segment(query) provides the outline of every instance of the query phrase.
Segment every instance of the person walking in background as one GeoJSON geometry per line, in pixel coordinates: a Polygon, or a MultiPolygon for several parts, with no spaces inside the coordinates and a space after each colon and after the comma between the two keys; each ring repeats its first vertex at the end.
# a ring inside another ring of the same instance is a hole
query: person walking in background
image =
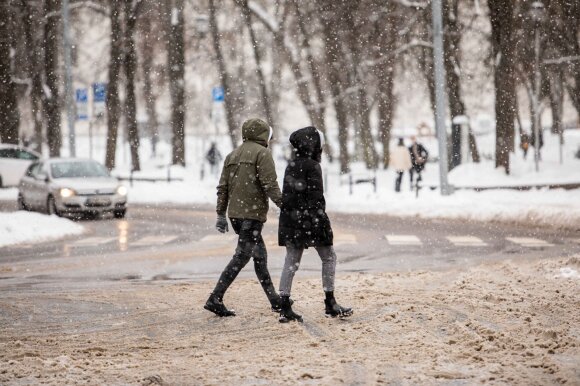
{"type": "Polygon", "coordinates": [[[204,308],[222,317],[235,316],[235,312],[226,308],[223,302],[224,294],[240,272],[253,256],[256,274],[273,310],[279,312],[281,307],[281,300],[274,287],[267,266],[267,249],[261,234],[263,225],[266,221],[269,207],[268,197],[280,208],[282,195],[278,185],[274,162],[268,147],[272,134],[272,130],[267,123],[259,119],[249,119],[242,125],[242,135],[243,143],[235,149],[226,157],[217,189],[217,218],[216,229],[223,234],[229,230],[226,215],[226,210],[235,233],[239,236],[235,253],[221,275],[204,308]]]}
{"type": "Polygon", "coordinates": [[[428,158],[428,152],[422,144],[417,141],[415,136],[411,136],[412,145],[409,148],[410,157],[411,157],[412,166],[409,170],[410,176],[410,181],[411,191],[413,188],[413,175],[415,171],[417,174],[417,183],[421,182],[421,173],[424,168],[428,158]]]}
{"type": "Polygon", "coordinates": [[[314,247],[322,261],[322,276],[323,290],[325,294],[325,314],[330,317],[347,317],[353,314],[352,308],[342,307],[336,302],[334,295],[334,287],[336,264],[337,259],[333,246],[333,234],[330,222],[325,210],[325,203],[322,173],[320,164],[323,144],[323,135],[315,127],[307,127],[296,131],[290,137],[290,142],[293,147],[293,158],[289,163],[285,171],[282,195],[282,203],[279,222],[278,238],[279,246],[286,246],[286,256],[279,287],[282,304],[280,322],[302,321],[301,315],[297,314],[292,310],[291,289],[294,276],[299,267],[304,250],[310,247],[314,247]]]}
{"type": "Polygon", "coordinates": [[[405,146],[403,138],[399,138],[398,143],[395,149],[391,152],[389,165],[396,171],[397,175],[395,182],[395,191],[400,193],[402,179],[404,172],[412,168],[412,164],[411,157],[408,150],[405,146]]]}
{"type": "Polygon", "coordinates": [[[215,175],[218,171],[219,165],[222,159],[222,155],[221,154],[217,148],[216,142],[212,142],[211,146],[206,155],[206,159],[210,165],[210,172],[215,175]]]}

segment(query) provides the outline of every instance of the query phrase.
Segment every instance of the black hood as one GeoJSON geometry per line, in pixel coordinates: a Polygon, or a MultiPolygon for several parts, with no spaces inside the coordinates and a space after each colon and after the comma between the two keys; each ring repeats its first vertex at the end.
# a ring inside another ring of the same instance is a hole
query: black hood
{"type": "Polygon", "coordinates": [[[311,158],[317,162],[321,162],[322,146],[322,142],[319,131],[314,126],[310,126],[298,130],[292,133],[289,140],[294,149],[293,149],[295,157],[311,158]]]}

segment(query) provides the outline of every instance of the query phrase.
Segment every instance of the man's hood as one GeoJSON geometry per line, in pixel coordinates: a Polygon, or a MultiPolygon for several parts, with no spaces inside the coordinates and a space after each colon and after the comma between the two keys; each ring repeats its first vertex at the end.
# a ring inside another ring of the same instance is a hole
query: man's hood
{"type": "Polygon", "coordinates": [[[255,142],[263,146],[268,147],[268,143],[271,138],[272,134],[272,130],[270,126],[264,121],[257,118],[253,118],[245,121],[242,127],[242,137],[243,141],[250,141],[255,142]]]}
{"type": "Polygon", "coordinates": [[[294,148],[296,157],[308,157],[320,162],[323,142],[323,138],[320,132],[314,126],[310,126],[298,130],[292,133],[289,140],[294,148]]]}

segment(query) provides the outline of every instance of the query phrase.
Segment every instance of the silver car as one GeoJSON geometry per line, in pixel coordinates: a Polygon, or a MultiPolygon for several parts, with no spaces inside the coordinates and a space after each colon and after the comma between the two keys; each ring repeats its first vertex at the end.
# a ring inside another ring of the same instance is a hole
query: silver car
{"type": "Polygon", "coordinates": [[[112,213],[117,218],[124,218],[127,210],[127,188],[119,183],[117,179],[111,176],[106,168],[101,164],[90,159],[70,158],[54,158],[35,162],[28,168],[19,185],[18,202],[19,208],[23,210],[37,210],[61,216],[89,213],[93,214],[112,213]]]}
{"type": "Polygon", "coordinates": [[[0,188],[4,187],[17,186],[21,178],[31,163],[41,158],[41,155],[31,150],[20,146],[8,144],[0,144],[0,188]]]}

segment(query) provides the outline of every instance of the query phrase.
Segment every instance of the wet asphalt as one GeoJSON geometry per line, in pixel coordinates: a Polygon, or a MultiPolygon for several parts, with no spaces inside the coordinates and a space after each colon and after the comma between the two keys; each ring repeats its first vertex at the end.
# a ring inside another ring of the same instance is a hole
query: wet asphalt
{"type": "MultiPolygon", "coordinates": [[[[119,220],[108,217],[77,219],[86,229],[84,234],[50,242],[27,243],[0,248],[0,289],[34,282],[86,285],[118,281],[183,280],[215,280],[233,253],[236,240],[232,231],[223,236],[214,230],[215,212],[208,206],[146,205],[132,205],[125,219],[119,220]]],[[[449,220],[430,220],[415,218],[399,218],[381,215],[330,214],[335,236],[335,248],[339,262],[337,272],[397,272],[415,270],[440,270],[471,267],[482,263],[509,260],[565,257],[580,253],[580,223],[577,229],[560,229],[513,224],[449,220]]],[[[277,222],[275,217],[270,217],[264,229],[264,237],[269,251],[269,266],[273,276],[279,276],[284,261],[284,248],[277,246],[277,222]]],[[[304,254],[299,275],[320,275],[320,261],[312,249],[304,254]]],[[[0,203],[0,211],[16,210],[15,203],[4,201],[0,203]]],[[[252,263],[242,271],[242,277],[254,277],[252,263]]]]}

